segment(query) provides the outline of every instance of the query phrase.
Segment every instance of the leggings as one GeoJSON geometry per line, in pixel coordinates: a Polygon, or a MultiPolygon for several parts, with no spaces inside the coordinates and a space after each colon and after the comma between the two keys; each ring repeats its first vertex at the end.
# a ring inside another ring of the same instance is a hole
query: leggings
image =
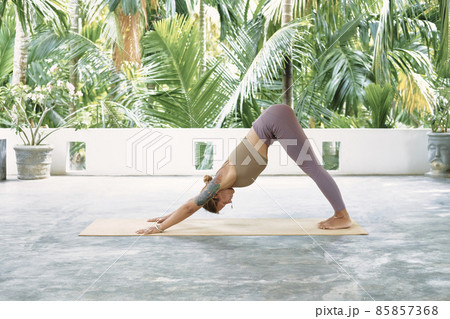
{"type": "Polygon", "coordinates": [[[276,140],[280,143],[290,157],[308,176],[312,178],[332,206],[335,212],[345,209],[345,205],[338,187],[331,175],[322,167],[317,159],[303,130],[292,108],[283,104],[278,104],[268,107],[253,124],[253,128],[260,139],[269,146],[276,140]]]}

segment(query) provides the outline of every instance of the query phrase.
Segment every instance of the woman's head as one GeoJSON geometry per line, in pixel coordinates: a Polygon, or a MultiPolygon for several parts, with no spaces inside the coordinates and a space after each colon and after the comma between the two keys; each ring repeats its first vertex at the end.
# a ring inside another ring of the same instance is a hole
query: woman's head
{"type": "MultiPolygon", "coordinates": [[[[210,212],[218,214],[221,209],[227,205],[227,204],[232,203],[232,198],[234,193],[234,189],[232,188],[227,188],[229,189],[224,189],[219,191],[214,195],[212,199],[211,199],[203,205],[203,208],[210,212]]],[[[203,191],[212,179],[212,177],[208,175],[204,175],[204,180],[205,184],[206,184],[202,190],[203,191]]]]}

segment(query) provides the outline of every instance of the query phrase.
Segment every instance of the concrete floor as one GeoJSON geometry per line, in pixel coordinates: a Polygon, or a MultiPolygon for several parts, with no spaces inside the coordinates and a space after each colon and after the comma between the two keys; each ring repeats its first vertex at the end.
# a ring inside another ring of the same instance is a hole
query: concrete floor
{"type": "MultiPolygon", "coordinates": [[[[350,213],[370,234],[369,236],[261,237],[77,237],[78,233],[97,218],[145,218],[160,215],[172,210],[199,191],[202,185],[200,177],[94,177],[56,176],[41,181],[19,181],[10,175],[9,180],[0,183],[0,300],[373,300],[450,300],[450,179],[433,179],[420,176],[336,176],[336,181],[340,187],[350,213]]],[[[262,176],[250,187],[237,189],[234,199],[234,209],[225,208],[222,217],[200,211],[190,218],[283,217],[328,217],[332,212],[331,207],[309,178],[302,176],[262,176]]]]}

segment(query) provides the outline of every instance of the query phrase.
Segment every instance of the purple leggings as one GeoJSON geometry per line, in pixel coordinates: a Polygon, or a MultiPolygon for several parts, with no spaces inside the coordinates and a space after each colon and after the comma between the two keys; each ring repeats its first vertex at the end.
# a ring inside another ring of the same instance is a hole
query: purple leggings
{"type": "Polygon", "coordinates": [[[345,209],[345,205],[338,187],[331,175],[322,167],[317,159],[303,130],[296,116],[291,107],[283,104],[278,104],[268,107],[253,124],[253,128],[260,139],[269,146],[276,140],[278,140],[289,156],[308,176],[312,178],[322,192],[328,200],[336,212],[345,209]]]}

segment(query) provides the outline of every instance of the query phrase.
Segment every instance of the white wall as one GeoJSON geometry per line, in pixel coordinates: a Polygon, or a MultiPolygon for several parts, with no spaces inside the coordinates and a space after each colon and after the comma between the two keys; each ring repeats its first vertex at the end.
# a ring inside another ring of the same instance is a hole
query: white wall
{"type": "MultiPolygon", "coordinates": [[[[247,133],[249,129],[93,129],[83,130],[63,129],[50,136],[46,142],[56,146],[53,154],[52,175],[67,174],[66,169],[68,141],[86,142],[86,170],[82,174],[87,175],[193,175],[214,174],[237,144],[247,133]],[[194,141],[213,141],[215,146],[214,166],[212,170],[200,171],[194,169],[194,141]]],[[[304,129],[307,135],[316,147],[316,152],[321,152],[322,141],[340,141],[340,170],[330,172],[334,174],[350,175],[355,174],[367,175],[372,174],[423,174],[429,170],[427,159],[427,129],[304,129]]],[[[263,174],[300,174],[300,170],[286,154],[277,141],[269,149],[269,164],[263,174]]],[[[7,138],[7,174],[16,174],[15,155],[12,145],[21,143],[20,139],[10,129],[0,129],[0,139],[7,138]]]]}

